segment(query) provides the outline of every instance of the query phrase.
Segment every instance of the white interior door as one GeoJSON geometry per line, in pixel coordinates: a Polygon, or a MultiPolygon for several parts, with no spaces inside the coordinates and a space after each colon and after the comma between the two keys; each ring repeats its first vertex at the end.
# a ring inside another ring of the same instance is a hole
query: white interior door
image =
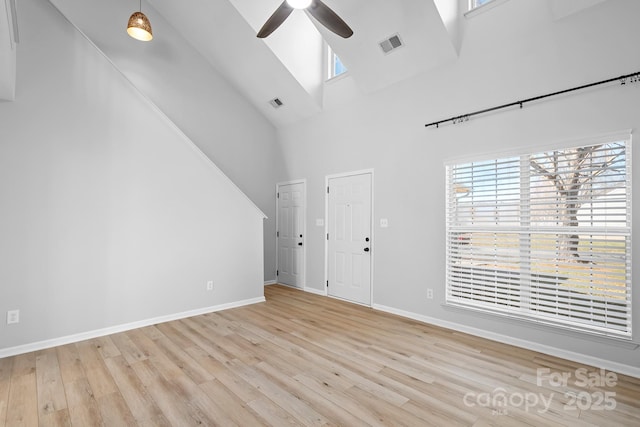
{"type": "Polygon", "coordinates": [[[328,215],[327,219],[328,239],[327,261],[328,287],[328,295],[367,305],[371,305],[371,257],[372,203],[372,173],[367,173],[328,179],[328,215]]]}
{"type": "Polygon", "coordinates": [[[278,262],[277,277],[279,283],[300,288],[304,288],[304,223],[305,185],[303,181],[298,183],[284,184],[278,185],[277,194],[277,201],[278,223],[277,234],[278,262]]]}

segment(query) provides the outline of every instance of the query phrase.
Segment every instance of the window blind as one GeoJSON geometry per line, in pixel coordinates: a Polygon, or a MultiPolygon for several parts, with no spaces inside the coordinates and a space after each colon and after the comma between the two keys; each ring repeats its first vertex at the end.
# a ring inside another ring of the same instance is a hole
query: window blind
{"type": "Polygon", "coordinates": [[[447,243],[447,286],[446,299],[447,303],[526,319],[557,326],[627,339],[631,339],[631,139],[565,149],[547,151],[484,161],[447,165],[447,243]]]}

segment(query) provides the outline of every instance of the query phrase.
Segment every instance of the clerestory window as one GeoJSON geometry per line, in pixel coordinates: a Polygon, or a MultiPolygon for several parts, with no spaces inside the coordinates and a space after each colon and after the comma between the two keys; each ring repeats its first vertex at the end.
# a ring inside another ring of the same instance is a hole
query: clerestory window
{"type": "Polygon", "coordinates": [[[329,65],[328,69],[328,73],[327,80],[331,79],[341,75],[347,72],[346,68],[340,59],[330,47],[328,47],[328,63],[329,65]]]}

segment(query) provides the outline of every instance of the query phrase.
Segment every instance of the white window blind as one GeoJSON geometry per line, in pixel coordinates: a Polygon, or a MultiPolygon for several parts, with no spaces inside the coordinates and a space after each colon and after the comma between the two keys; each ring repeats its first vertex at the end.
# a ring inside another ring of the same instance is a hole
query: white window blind
{"type": "Polygon", "coordinates": [[[627,339],[631,336],[631,139],[491,160],[447,165],[447,303],[526,319],[552,325],[627,339]]]}

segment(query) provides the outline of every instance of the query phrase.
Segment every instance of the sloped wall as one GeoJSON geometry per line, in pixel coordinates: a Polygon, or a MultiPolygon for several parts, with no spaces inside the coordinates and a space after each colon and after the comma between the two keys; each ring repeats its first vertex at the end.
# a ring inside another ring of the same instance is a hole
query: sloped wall
{"type": "Polygon", "coordinates": [[[21,42],[18,57],[17,96],[15,102],[0,102],[0,314],[19,308],[21,323],[12,326],[0,321],[0,357],[35,343],[138,322],[223,306],[263,300],[263,213],[162,114],[125,79],[100,52],[57,12],[47,0],[23,0],[20,5],[21,42]],[[214,291],[205,290],[208,280],[214,280],[214,291]]]}
{"type": "MultiPolygon", "coordinates": [[[[142,9],[151,21],[155,36],[153,41],[146,43],[129,38],[125,30],[128,18],[138,8],[138,3],[125,0],[49,0],[103,52],[130,81],[148,97],[268,216],[264,226],[265,280],[275,279],[275,184],[283,177],[282,157],[278,150],[275,128],[252,104],[217,71],[216,64],[209,63],[165,18],[146,2],[142,1],[142,9]]],[[[214,39],[209,42],[226,44],[226,40],[214,39]]]]}

